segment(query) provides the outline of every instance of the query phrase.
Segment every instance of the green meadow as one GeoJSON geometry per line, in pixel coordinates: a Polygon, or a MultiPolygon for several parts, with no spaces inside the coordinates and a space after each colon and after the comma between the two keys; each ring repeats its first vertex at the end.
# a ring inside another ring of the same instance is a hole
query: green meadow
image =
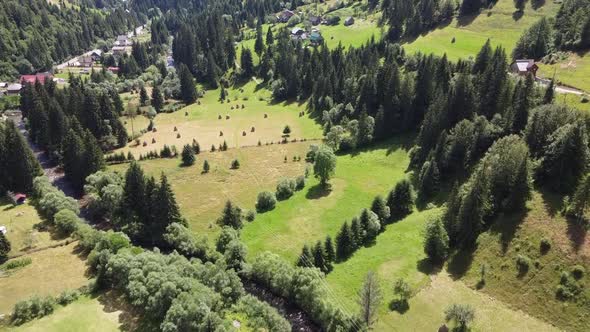
{"type": "Polygon", "coordinates": [[[526,8],[521,18],[516,15],[513,0],[498,0],[492,9],[484,10],[478,15],[455,19],[446,26],[440,27],[433,31],[406,42],[403,46],[408,53],[414,53],[419,52],[427,54],[432,53],[439,55],[447,54],[450,60],[466,59],[475,56],[489,38],[493,46],[503,46],[509,55],[524,30],[543,17],[547,16],[552,17],[557,11],[560,5],[549,0],[541,7],[536,9],[532,8],[530,2],[526,3],[526,8]]]}
{"type": "Polygon", "coordinates": [[[405,173],[410,161],[405,146],[409,139],[398,139],[365,151],[338,156],[335,175],[330,181],[332,189],[326,190],[320,187],[316,179],[310,178],[305,189],[297,193],[288,200],[279,202],[274,210],[258,215],[254,222],[246,224],[242,232],[242,238],[247,245],[251,257],[263,251],[271,251],[279,254],[290,261],[295,261],[304,244],[314,244],[318,240],[323,240],[328,234],[334,238],[343,223],[358,215],[363,208],[369,208],[376,195],[386,195],[396,183],[406,177],[405,173]]]}

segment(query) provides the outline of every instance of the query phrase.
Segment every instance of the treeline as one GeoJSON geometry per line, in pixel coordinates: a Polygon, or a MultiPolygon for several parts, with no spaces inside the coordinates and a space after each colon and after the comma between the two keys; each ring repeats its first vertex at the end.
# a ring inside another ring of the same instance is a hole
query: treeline
{"type": "Polygon", "coordinates": [[[383,24],[387,24],[388,28],[387,37],[390,41],[397,41],[403,38],[408,38],[415,37],[422,33],[430,30],[441,24],[450,22],[453,18],[457,9],[457,5],[455,0],[425,0],[415,1],[393,0],[384,0],[380,3],[383,14],[381,19],[383,24]]]}
{"type": "MultiPolygon", "coordinates": [[[[429,105],[420,129],[416,147],[411,154],[413,167],[420,170],[417,178],[421,199],[428,201],[439,189],[443,181],[452,186],[443,221],[445,233],[451,247],[470,247],[474,245],[479,234],[489,227],[500,213],[510,213],[521,210],[530,196],[534,177],[536,185],[561,194],[567,194],[572,192],[588,169],[588,156],[587,115],[560,105],[552,104],[554,91],[552,84],[544,90],[536,88],[532,76],[514,81],[507,77],[507,60],[504,50],[500,48],[492,50],[488,42],[478,54],[474,63],[462,68],[457,65],[451,81],[437,79],[438,75],[433,75],[432,96],[436,96],[429,105]]],[[[440,72],[440,66],[445,64],[444,58],[436,60],[435,72],[440,72]]]]}
{"type": "Polygon", "coordinates": [[[63,89],[57,89],[54,82],[48,82],[44,85],[38,82],[34,85],[26,84],[21,92],[20,109],[29,126],[29,134],[32,141],[47,151],[53,160],[63,165],[67,177],[77,189],[81,189],[87,176],[104,167],[103,152],[127,144],[127,133],[119,118],[123,110],[123,104],[117,92],[111,87],[96,86],[84,84],[78,78],[71,78],[69,86],[63,89]]]}
{"type": "Polygon", "coordinates": [[[524,58],[528,58],[539,59],[555,51],[570,50],[584,50],[590,48],[590,0],[567,0],[562,3],[554,21],[543,18],[534,24],[523,33],[516,45],[513,54],[513,59],[524,58]]]}
{"type": "Polygon", "coordinates": [[[106,40],[127,32],[140,24],[139,17],[120,8],[99,11],[94,8],[83,6],[78,9],[74,6],[60,6],[44,0],[31,0],[27,1],[11,0],[5,0],[0,3],[0,65],[0,80],[12,80],[20,74],[28,74],[40,71],[50,70],[53,64],[66,60],[70,56],[80,54],[89,49],[100,40],[106,40]]]}
{"type": "Polygon", "coordinates": [[[41,171],[41,167],[29,147],[27,142],[13,121],[9,120],[4,122],[0,122],[0,192],[3,193],[7,191],[31,193],[33,186],[33,181],[36,176],[40,175],[41,171]]]}

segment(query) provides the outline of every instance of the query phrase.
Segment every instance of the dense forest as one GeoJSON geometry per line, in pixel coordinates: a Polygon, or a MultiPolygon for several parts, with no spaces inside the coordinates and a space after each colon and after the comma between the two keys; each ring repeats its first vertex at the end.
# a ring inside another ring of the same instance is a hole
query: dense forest
{"type": "Polygon", "coordinates": [[[113,9],[105,6],[103,11],[93,7],[82,6],[80,7],[67,5],[59,6],[44,0],[33,0],[27,1],[8,0],[0,2],[0,80],[10,80],[21,74],[28,74],[51,69],[54,64],[88,50],[100,41],[106,41],[120,34],[126,33],[141,24],[140,15],[135,15],[127,12],[122,8],[113,9]]]}

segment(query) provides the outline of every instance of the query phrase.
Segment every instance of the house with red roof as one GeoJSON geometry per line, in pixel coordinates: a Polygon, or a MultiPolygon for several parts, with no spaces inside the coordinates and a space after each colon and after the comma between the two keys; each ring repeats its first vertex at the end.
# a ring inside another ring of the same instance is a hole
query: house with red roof
{"type": "Polygon", "coordinates": [[[30,84],[35,84],[37,80],[38,81],[42,84],[44,84],[48,81],[53,79],[53,75],[48,72],[44,72],[46,73],[38,73],[34,75],[22,75],[20,79],[20,83],[23,84],[29,83],[30,84]]]}

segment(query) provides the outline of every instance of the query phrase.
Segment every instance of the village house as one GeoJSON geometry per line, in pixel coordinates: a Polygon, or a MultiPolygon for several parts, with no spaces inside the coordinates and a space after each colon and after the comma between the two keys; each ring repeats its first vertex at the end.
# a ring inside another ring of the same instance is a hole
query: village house
{"type": "Polygon", "coordinates": [[[100,61],[101,58],[103,53],[102,50],[97,49],[92,51],[91,51],[89,55],[95,62],[100,61]]]}
{"type": "Polygon", "coordinates": [[[21,85],[27,83],[32,84],[36,84],[34,83],[38,81],[42,84],[46,84],[45,83],[50,80],[53,80],[53,76],[52,74],[48,72],[43,72],[45,73],[38,73],[34,75],[22,75],[19,81],[21,85]]]}
{"type": "Polygon", "coordinates": [[[528,74],[528,73],[532,73],[535,78],[536,74],[539,68],[535,63],[535,61],[531,59],[519,59],[514,62],[511,66],[511,71],[516,74],[524,76],[528,74]]]}
{"type": "Polygon", "coordinates": [[[309,20],[312,25],[316,26],[321,24],[322,18],[319,16],[310,16],[309,20]]]}
{"type": "Polygon", "coordinates": [[[15,205],[20,205],[25,203],[27,198],[26,194],[21,193],[17,193],[9,192],[7,193],[9,197],[15,205]]]}
{"type": "Polygon", "coordinates": [[[277,17],[278,22],[283,23],[287,23],[291,17],[295,15],[296,14],[292,11],[288,10],[285,10],[278,14],[277,17]]]}
{"type": "Polygon", "coordinates": [[[78,60],[78,66],[81,67],[92,67],[94,64],[94,60],[92,56],[90,55],[86,56],[81,56],[78,60]]]}
{"type": "Polygon", "coordinates": [[[125,54],[129,54],[131,50],[129,47],[125,46],[114,46],[111,50],[114,56],[122,56],[125,54]]]}
{"type": "Polygon", "coordinates": [[[299,27],[294,27],[291,31],[291,36],[293,40],[303,40],[307,38],[307,36],[304,29],[303,29],[299,27]]]}
{"type": "Polygon", "coordinates": [[[116,46],[131,46],[132,44],[132,43],[127,35],[121,35],[117,37],[117,39],[114,44],[116,46]]]}
{"type": "Polygon", "coordinates": [[[346,26],[350,26],[354,24],[355,22],[354,18],[352,17],[347,17],[344,22],[345,27],[346,26]]]}
{"type": "Polygon", "coordinates": [[[309,37],[310,42],[314,45],[318,45],[322,43],[324,39],[319,31],[315,30],[314,32],[313,30],[309,37]]]}
{"type": "Polygon", "coordinates": [[[8,85],[7,90],[6,88],[7,95],[19,95],[22,88],[22,84],[16,83],[15,83],[13,84],[8,85]]]}

